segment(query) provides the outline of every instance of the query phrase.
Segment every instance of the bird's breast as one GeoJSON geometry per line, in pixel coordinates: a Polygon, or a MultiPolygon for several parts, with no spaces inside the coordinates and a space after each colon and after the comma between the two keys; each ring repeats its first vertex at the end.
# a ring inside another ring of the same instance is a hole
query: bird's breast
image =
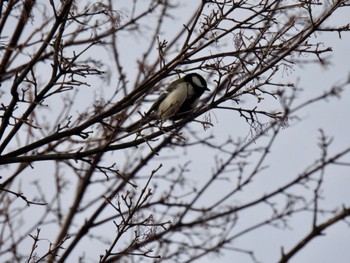
{"type": "Polygon", "coordinates": [[[180,83],[182,84],[178,84],[178,87],[169,93],[165,98],[159,105],[158,109],[157,110],[157,115],[158,115],[160,119],[166,119],[170,118],[178,112],[180,108],[187,99],[194,95],[194,93],[192,89],[190,89],[188,84],[186,83],[180,83]]]}

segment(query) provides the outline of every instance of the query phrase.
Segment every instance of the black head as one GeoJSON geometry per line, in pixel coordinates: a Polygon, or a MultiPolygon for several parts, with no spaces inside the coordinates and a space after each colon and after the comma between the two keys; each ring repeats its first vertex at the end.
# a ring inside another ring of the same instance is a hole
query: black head
{"type": "Polygon", "coordinates": [[[197,92],[201,94],[205,91],[209,91],[207,84],[204,78],[200,75],[196,73],[191,73],[184,76],[184,81],[185,81],[191,84],[195,90],[197,92]]]}

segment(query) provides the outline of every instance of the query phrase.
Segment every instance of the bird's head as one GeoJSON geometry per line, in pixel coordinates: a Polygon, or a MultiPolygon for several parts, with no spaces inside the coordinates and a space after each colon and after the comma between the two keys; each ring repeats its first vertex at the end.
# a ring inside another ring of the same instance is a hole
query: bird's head
{"type": "Polygon", "coordinates": [[[202,94],[205,91],[209,91],[207,84],[205,80],[202,76],[197,73],[192,73],[185,75],[183,79],[185,80],[183,81],[190,83],[193,87],[195,91],[202,94]]]}

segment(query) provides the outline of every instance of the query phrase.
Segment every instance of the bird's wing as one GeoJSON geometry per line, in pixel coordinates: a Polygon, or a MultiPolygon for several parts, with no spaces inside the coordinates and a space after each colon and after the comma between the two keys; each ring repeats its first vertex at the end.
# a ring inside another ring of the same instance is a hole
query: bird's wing
{"type": "Polygon", "coordinates": [[[167,95],[160,103],[157,108],[157,114],[158,118],[163,119],[168,119],[170,118],[177,113],[190,94],[189,95],[188,83],[184,82],[178,84],[177,85],[176,89],[174,89],[169,93],[167,95]]]}
{"type": "Polygon", "coordinates": [[[183,78],[180,78],[170,83],[166,90],[159,95],[159,96],[152,105],[148,111],[147,110],[146,116],[152,113],[152,111],[156,110],[159,105],[170,93],[176,89],[179,83],[183,82],[183,78]]]}
{"type": "Polygon", "coordinates": [[[160,95],[155,101],[147,112],[146,115],[147,116],[151,114],[154,110],[156,110],[160,103],[166,98],[169,93],[168,91],[164,91],[164,92],[160,94],[160,95]]]}

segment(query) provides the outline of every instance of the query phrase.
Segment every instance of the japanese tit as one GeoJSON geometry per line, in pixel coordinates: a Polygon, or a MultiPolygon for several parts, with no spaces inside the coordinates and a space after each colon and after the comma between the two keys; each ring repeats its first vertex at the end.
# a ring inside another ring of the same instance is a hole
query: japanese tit
{"type": "Polygon", "coordinates": [[[196,108],[199,102],[200,97],[205,91],[209,91],[207,84],[204,78],[200,75],[196,73],[191,73],[186,75],[182,78],[180,78],[168,85],[168,87],[157,99],[146,113],[142,119],[131,125],[124,130],[129,131],[133,131],[147,123],[152,120],[163,121],[167,119],[176,120],[186,117],[190,113],[196,108]]]}

